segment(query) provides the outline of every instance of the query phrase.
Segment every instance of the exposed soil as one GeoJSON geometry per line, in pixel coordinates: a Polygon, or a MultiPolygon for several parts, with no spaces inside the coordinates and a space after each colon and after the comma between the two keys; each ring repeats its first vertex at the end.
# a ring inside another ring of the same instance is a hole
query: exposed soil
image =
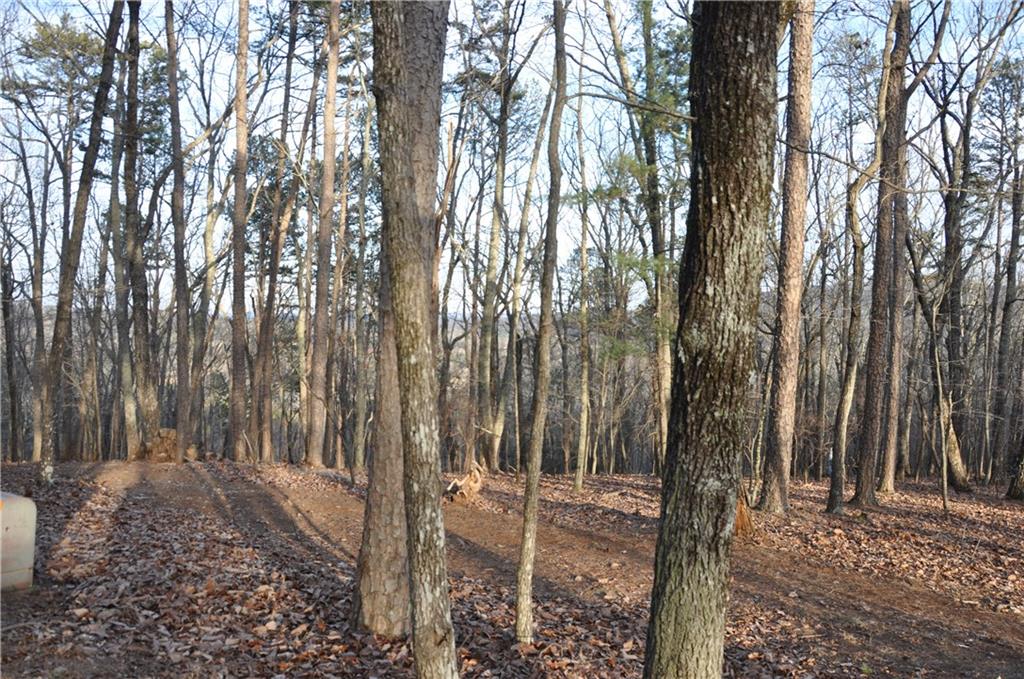
{"type": "MultiPolygon", "coordinates": [[[[410,676],[410,646],[354,632],[346,619],[361,531],[363,478],[353,488],[342,475],[284,467],[257,468],[228,464],[109,463],[58,467],[59,481],[49,488],[35,486],[30,465],[4,466],[3,489],[34,494],[40,513],[35,589],[2,596],[2,669],[5,676],[410,676]]],[[[955,503],[951,516],[942,516],[933,488],[918,485],[885,499],[885,508],[838,517],[822,515],[824,487],[808,483],[793,488],[793,513],[785,519],[756,515],[758,537],[735,547],[724,673],[728,676],[779,676],[1024,677],[1024,508],[983,492],[955,503]]],[[[521,486],[512,476],[487,477],[479,501],[445,509],[453,603],[463,674],[478,676],[638,676],[641,669],[658,508],[656,479],[628,476],[592,479],[582,494],[572,494],[569,479],[544,477],[536,569],[537,641],[529,648],[513,644],[514,582],[520,532],[521,486]]]]}

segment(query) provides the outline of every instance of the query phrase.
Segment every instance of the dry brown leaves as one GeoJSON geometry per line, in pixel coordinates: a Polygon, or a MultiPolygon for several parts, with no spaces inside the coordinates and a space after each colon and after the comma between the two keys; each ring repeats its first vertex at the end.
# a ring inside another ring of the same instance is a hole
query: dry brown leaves
{"type": "MultiPolygon", "coordinates": [[[[354,631],[349,622],[354,563],[320,537],[321,544],[301,547],[289,532],[256,526],[226,497],[192,505],[174,500],[173,485],[119,489],[85,478],[78,468],[63,468],[54,486],[33,488],[39,511],[38,590],[4,598],[3,664],[6,675],[233,676],[412,676],[411,649],[407,642],[391,642],[354,631]]],[[[1024,538],[1020,510],[985,495],[958,502],[952,515],[944,518],[926,488],[900,495],[891,503],[898,508],[840,518],[821,515],[822,487],[811,485],[793,488],[794,513],[789,519],[759,519],[764,541],[812,560],[880,575],[913,579],[952,593],[967,604],[1020,614],[1024,600],[1020,572],[1024,538]]],[[[453,576],[451,590],[462,674],[469,676],[531,677],[535,676],[598,677],[640,676],[647,616],[646,599],[631,602],[580,596],[545,597],[537,602],[535,643],[525,646],[514,643],[514,591],[493,580],[453,576]]],[[[823,633],[819,625],[763,602],[744,601],[730,606],[725,675],[733,677],[862,676],[863,666],[816,652],[814,639],[823,633]]],[[[589,479],[583,493],[573,493],[570,480],[545,477],[542,483],[541,519],[568,527],[601,524],[608,529],[650,534],[656,527],[659,488],[653,478],[623,477],[589,479]]],[[[365,475],[352,488],[347,474],[282,466],[255,467],[221,462],[205,466],[219,480],[266,489],[298,489],[305,493],[365,493],[365,475]]],[[[513,476],[490,476],[477,506],[505,522],[518,511],[522,491],[513,476]]],[[[18,464],[4,468],[3,486],[18,493],[31,486],[32,468],[18,464]]]]}

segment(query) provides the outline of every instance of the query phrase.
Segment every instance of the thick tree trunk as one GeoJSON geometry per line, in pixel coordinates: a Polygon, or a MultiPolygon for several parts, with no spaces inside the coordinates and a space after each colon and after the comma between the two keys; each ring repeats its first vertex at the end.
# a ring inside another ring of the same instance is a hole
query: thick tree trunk
{"type": "Polygon", "coordinates": [[[807,169],[811,127],[811,85],[814,0],[804,0],[797,4],[791,22],[790,67],[786,122],[787,127],[781,234],[775,332],[773,338],[775,357],[768,422],[765,477],[758,508],[774,513],[788,512],[788,483],[793,452],[798,372],[800,357],[800,306],[803,284],[802,274],[804,234],[807,200],[807,169]]]}
{"type": "Polygon", "coordinates": [[[448,1],[429,3],[372,3],[375,96],[378,104],[383,213],[383,242],[390,267],[388,278],[394,310],[403,446],[404,477],[415,668],[420,677],[456,677],[458,672],[448,590],[443,517],[438,497],[441,490],[434,341],[433,305],[430,300],[435,242],[434,218],[441,91],[448,1]]]}
{"type": "Polygon", "coordinates": [[[662,505],[646,651],[644,677],[721,677],[729,558],[740,476],[739,462],[747,442],[747,424],[735,414],[743,410],[753,363],[753,340],[762,254],[768,224],[775,125],[776,70],[779,6],[773,3],[700,3],[696,4],[689,98],[694,122],[690,205],[680,278],[680,300],[667,453],[663,480],[662,505]]]}
{"type": "Polygon", "coordinates": [[[91,116],[88,141],[83,158],[80,179],[75,201],[70,230],[61,264],[51,346],[40,389],[40,405],[41,439],[40,443],[41,475],[48,482],[52,480],[54,453],[53,441],[54,387],[61,382],[60,377],[71,333],[71,318],[75,281],[79,267],[90,193],[102,139],[102,124],[113,79],[113,72],[117,40],[122,20],[124,3],[119,0],[114,1],[105,35],[101,70],[91,116]]]}
{"type": "Polygon", "coordinates": [[[547,151],[550,179],[540,291],[541,302],[536,352],[536,366],[530,424],[530,439],[527,457],[527,477],[524,501],[522,536],[516,586],[516,638],[521,643],[531,643],[533,636],[532,586],[536,544],[537,509],[550,377],[550,346],[553,329],[553,297],[555,269],[557,258],[558,211],[560,202],[561,168],[559,153],[559,136],[566,97],[565,9],[562,0],[554,0],[555,56],[555,93],[551,117],[547,151]]]}
{"type": "Polygon", "coordinates": [[[327,377],[327,368],[332,333],[331,282],[332,226],[334,210],[334,192],[336,157],[336,137],[335,122],[339,35],[340,0],[331,0],[328,32],[328,53],[326,87],[324,109],[324,136],[316,247],[316,287],[309,388],[309,420],[305,464],[312,467],[323,467],[325,456],[329,391],[327,377]]]}
{"type": "Polygon", "coordinates": [[[379,331],[376,396],[373,431],[373,454],[370,459],[368,487],[361,547],[357,570],[354,609],[355,624],[372,632],[390,638],[400,637],[408,633],[410,628],[409,581],[403,474],[401,416],[394,320],[389,287],[386,283],[389,273],[385,251],[381,258],[381,280],[378,311],[379,331]]]}
{"type": "Polygon", "coordinates": [[[245,285],[246,224],[247,220],[248,116],[247,77],[249,43],[249,0],[239,0],[238,11],[238,42],[236,50],[235,91],[235,119],[236,126],[234,178],[234,201],[232,219],[232,301],[231,342],[231,380],[229,400],[230,422],[230,443],[228,454],[236,461],[241,461],[249,458],[246,431],[246,380],[247,358],[245,285]]]}

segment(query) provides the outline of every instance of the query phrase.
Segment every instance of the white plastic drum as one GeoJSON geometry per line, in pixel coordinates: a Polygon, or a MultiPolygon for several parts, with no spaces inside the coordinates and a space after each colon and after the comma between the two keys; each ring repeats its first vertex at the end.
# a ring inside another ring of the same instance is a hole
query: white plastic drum
{"type": "Polygon", "coordinates": [[[27,497],[6,493],[0,493],[0,524],[2,524],[2,539],[0,539],[0,562],[2,562],[2,577],[0,577],[0,589],[7,590],[28,588],[32,585],[37,512],[35,503],[27,497]]]}

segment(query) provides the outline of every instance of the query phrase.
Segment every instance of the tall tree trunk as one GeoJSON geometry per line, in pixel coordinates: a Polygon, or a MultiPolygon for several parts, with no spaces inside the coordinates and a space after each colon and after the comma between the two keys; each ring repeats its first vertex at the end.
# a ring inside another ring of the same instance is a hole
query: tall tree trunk
{"type": "Polygon", "coordinates": [[[480,456],[492,471],[499,471],[500,434],[495,437],[494,420],[495,413],[492,396],[491,353],[495,333],[498,261],[500,254],[500,238],[505,219],[504,195],[508,141],[508,130],[514,80],[510,72],[509,55],[512,28],[510,24],[509,11],[510,1],[502,4],[502,43],[497,55],[499,72],[498,76],[499,106],[497,122],[497,135],[494,162],[495,181],[488,248],[488,259],[485,274],[477,373],[478,381],[477,399],[481,430],[480,456]]]}
{"type": "Polygon", "coordinates": [[[519,390],[522,367],[520,363],[521,353],[521,337],[519,331],[520,306],[522,293],[521,289],[525,266],[532,195],[555,85],[553,81],[548,90],[538,123],[523,198],[517,241],[516,257],[512,277],[505,365],[497,409],[494,420],[494,431],[499,440],[504,432],[506,413],[511,398],[515,417],[514,457],[516,474],[520,474],[519,443],[520,438],[519,417],[519,390]]]}
{"type": "Polygon", "coordinates": [[[63,251],[59,279],[57,301],[51,344],[43,381],[40,387],[40,421],[43,425],[40,453],[42,478],[48,482],[52,481],[54,453],[53,441],[54,387],[62,382],[60,378],[71,333],[71,316],[75,281],[79,267],[90,193],[102,139],[102,124],[113,79],[113,72],[117,40],[122,20],[124,3],[119,0],[114,1],[105,35],[100,75],[92,108],[88,140],[83,158],[80,179],[75,201],[67,247],[63,251]]]}
{"type": "Polygon", "coordinates": [[[448,592],[443,515],[439,502],[440,472],[433,311],[431,300],[435,238],[434,217],[441,93],[448,1],[429,3],[372,3],[374,86],[378,106],[383,214],[383,242],[390,268],[388,277],[395,318],[395,335],[401,408],[405,494],[415,668],[419,677],[457,677],[458,669],[448,592]]]}
{"type": "Polygon", "coordinates": [[[339,470],[343,465],[345,457],[343,447],[341,407],[339,395],[348,391],[336,388],[336,377],[344,377],[344,366],[339,365],[339,356],[336,350],[338,333],[345,331],[341,326],[342,286],[345,267],[345,246],[348,212],[350,156],[349,151],[350,135],[352,87],[347,89],[342,140],[342,168],[340,180],[341,194],[339,201],[338,225],[334,237],[335,260],[329,307],[331,311],[328,339],[326,388],[324,401],[327,407],[323,449],[326,456],[332,434],[335,442],[334,467],[339,470]]]}
{"type": "Polygon", "coordinates": [[[897,2],[891,10],[897,16],[891,52],[886,63],[887,73],[882,79],[885,84],[885,120],[879,122],[884,129],[881,141],[881,155],[875,254],[872,281],[872,299],[866,357],[865,410],[858,439],[859,453],[855,494],[851,503],[862,506],[876,506],[876,472],[879,451],[886,425],[886,399],[890,382],[891,346],[889,341],[890,309],[893,281],[893,227],[895,186],[899,172],[898,155],[906,120],[901,117],[903,80],[911,36],[908,2],[897,2]]]}
{"type": "MultiPolygon", "coordinates": [[[[895,96],[891,112],[893,129],[886,131],[892,134],[892,146],[886,152],[894,152],[892,198],[892,269],[888,303],[889,307],[888,329],[890,337],[889,378],[887,383],[886,400],[887,413],[884,419],[882,446],[882,468],[878,491],[884,493],[894,492],[898,461],[901,412],[901,392],[903,372],[904,338],[904,310],[906,294],[906,270],[903,244],[909,231],[910,218],[906,188],[908,181],[906,123],[909,94],[904,84],[903,67],[893,71],[894,82],[890,83],[890,90],[895,96]]],[[[901,2],[897,30],[904,42],[910,42],[911,10],[908,2],[901,2]]],[[[905,62],[906,56],[903,52],[907,45],[897,56],[905,62]]]]}
{"type": "MultiPolygon", "coordinates": [[[[649,108],[640,106],[639,97],[631,76],[611,0],[604,0],[604,8],[613,43],[616,62],[623,90],[629,107],[630,129],[635,157],[644,167],[643,175],[638,178],[639,200],[644,206],[650,230],[654,268],[653,282],[647,279],[654,309],[655,331],[655,353],[653,357],[654,379],[653,399],[658,423],[658,437],[655,461],[659,470],[665,454],[668,428],[672,362],[671,351],[671,312],[668,302],[667,267],[664,261],[665,244],[657,163],[657,141],[653,118],[649,108]]],[[[652,2],[640,2],[644,48],[644,70],[647,90],[646,97],[650,100],[658,99],[653,84],[655,80],[652,2]]]]}
{"type": "MultiPolygon", "coordinates": [[[[289,17],[288,44],[286,53],[281,123],[278,140],[278,153],[271,213],[272,231],[270,238],[271,248],[268,265],[268,284],[259,326],[255,362],[255,382],[252,390],[254,397],[253,413],[250,417],[253,440],[258,449],[259,462],[268,463],[273,461],[272,422],[272,396],[273,342],[277,311],[277,292],[280,263],[285,239],[290,225],[297,184],[293,178],[287,197],[282,197],[287,160],[293,64],[297,39],[299,4],[298,0],[289,0],[289,17]]],[[[306,110],[294,174],[296,179],[304,150],[311,112],[306,110]]],[[[319,69],[314,65],[314,83],[318,83],[319,69]]]]}
{"type": "MultiPolygon", "coordinates": [[[[895,5],[891,9],[886,31],[883,53],[882,76],[877,95],[877,116],[873,157],[866,168],[860,171],[847,189],[845,212],[846,227],[853,244],[853,269],[849,305],[849,320],[845,353],[846,357],[841,392],[834,426],[833,457],[826,511],[830,513],[839,514],[843,512],[845,488],[847,435],[850,415],[854,399],[861,341],[861,303],[864,281],[864,253],[865,247],[858,210],[858,200],[863,189],[881,165],[884,139],[887,119],[886,110],[888,101],[888,80],[891,74],[890,61],[899,7],[895,5]]],[[[885,271],[889,270],[891,262],[888,258],[885,262],[885,271]]]]}
{"type": "Polygon", "coordinates": [[[336,138],[335,121],[338,61],[340,0],[331,0],[328,30],[328,54],[324,109],[324,135],[316,246],[316,287],[311,359],[310,367],[309,422],[305,463],[312,467],[323,467],[329,393],[327,378],[327,367],[332,330],[330,289],[331,285],[332,220],[334,212],[334,191],[336,160],[336,138]]]}
{"type": "MultiPolygon", "coordinates": [[[[5,229],[4,250],[4,257],[0,264],[0,309],[4,330],[4,366],[6,374],[9,426],[9,435],[6,448],[10,461],[18,461],[21,457],[19,401],[20,397],[16,384],[14,368],[14,358],[15,346],[12,310],[14,290],[12,270],[13,258],[13,244],[10,238],[10,232],[5,229]]],[[[6,214],[4,220],[6,226],[6,214]]]]}
{"type": "Polygon", "coordinates": [[[759,504],[760,509],[775,513],[788,513],[788,483],[793,453],[798,371],[800,356],[800,306],[803,284],[802,274],[804,231],[807,201],[807,169],[811,127],[811,90],[814,0],[803,0],[797,4],[791,22],[789,88],[786,119],[787,124],[781,235],[775,332],[773,338],[775,357],[768,421],[765,477],[759,504]]]}
{"type": "MultiPolygon", "coordinates": [[[[590,346],[588,304],[590,295],[588,276],[589,255],[588,240],[590,224],[588,216],[589,198],[586,174],[585,152],[583,134],[583,102],[581,98],[577,104],[577,125],[576,136],[580,175],[580,199],[581,235],[579,252],[580,260],[580,300],[579,317],[580,339],[580,409],[574,482],[574,488],[577,492],[582,490],[590,442],[589,438],[590,420],[590,346]]],[[[583,77],[583,65],[580,61],[579,85],[582,89],[583,77]]]]}
{"type": "Polygon", "coordinates": [[[747,423],[737,416],[746,400],[753,361],[753,336],[757,309],[761,259],[768,222],[775,132],[776,64],[779,6],[773,3],[726,3],[700,2],[696,4],[689,98],[694,119],[690,208],[682,260],[669,437],[663,480],[662,503],[644,673],[645,677],[719,677],[722,671],[728,567],[740,476],[740,460],[747,441],[747,423]]]}
{"type": "Polygon", "coordinates": [[[168,95],[170,110],[173,177],[172,202],[172,219],[174,231],[174,276],[176,319],[176,411],[177,445],[176,458],[179,463],[183,461],[190,444],[191,432],[190,416],[191,412],[190,383],[190,330],[189,315],[190,305],[185,246],[184,185],[185,181],[181,142],[181,129],[178,99],[177,72],[178,66],[172,0],[165,0],[165,26],[167,43],[168,95]]]}
{"type": "Polygon", "coordinates": [[[139,142],[141,134],[139,128],[139,71],[140,49],[139,27],[141,2],[129,1],[129,25],[127,39],[127,63],[128,67],[127,100],[124,129],[125,241],[127,266],[126,270],[131,296],[132,331],[133,335],[132,350],[138,409],[141,421],[141,437],[144,446],[153,439],[160,427],[160,413],[152,351],[150,304],[144,247],[146,235],[142,225],[141,216],[138,165],[139,142]]]}
{"type": "Polygon", "coordinates": [[[1007,261],[1006,289],[1003,316],[1000,332],[997,365],[996,413],[998,418],[998,424],[995,448],[996,454],[1006,461],[1012,479],[1007,492],[1008,499],[1024,500],[1024,449],[1018,452],[1016,461],[1008,454],[1011,440],[1012,399],[1011,352],[1011,337],[1017,314],[1018,291],[1017,282],[1017,264],[1020,257],[1021,240],[1024,229],[1024,171],[1018,163],[1014,169],[1014,181],[1011,207],[1012,215],[1010,245],[1007,261]]]}
{"type": "Polygon", "coordinates": [[[232,301],[231,342],[231,380],[229,401],[230,419],[230,441],[229,454],[234,461],[249,459],[248,447],[246,441],[246,380],[247,358],[245,286],[246,252],[248,140],[248,107],[247,76],[249,41],[249,0],[238,0],[238,38],[236,52],[235,91],[235,128],[234,201],[232,219],[232,301]]]}
{"type": "Polygon", "coordinates": [[[565,7],[561,0],[554,0],[555,56],[555,90],[547,149],[550,181],[545,231],[543,265],[541,277],[541,302],[536,351],[536,364],[531,412],[529,449],[527,455],[527,478],[524,496],[523,525],[516,589],[516,639],[522,643],[531,643],[533,636],[532,586],[536,544],[537,509],[550,377],[550,346],[553,329],[553,296],[557,246],[558,215],[561,193],[561,166],[559,154],[559,138],[562,114],[566,99],[565,7]]]}
{"type": "MultiPolygon", "coordinates": [[[[358,204],[359,239],[357,269],[357,279],[355,293],[355,327],[354,344],[355,368],[355,387],[353,468],[358,471],[362,471],[365,465],[366,453],[366,415],[368,400],[366,376],[370,368],[366,359],[367,349],[369,345],[369,335],[365,318],[366,280],[366,252],[368,237],[366,229],[366,204],[368,193],[369,175],[372,170],[371,151],[373,110],[368,100],[364,123],[361,154],[361,165],[358,204]]],[[[400,442],[394,451],[401,451],[400,442]]],[[[395,425],[399,424],[395,416],[395,425]]]]}

